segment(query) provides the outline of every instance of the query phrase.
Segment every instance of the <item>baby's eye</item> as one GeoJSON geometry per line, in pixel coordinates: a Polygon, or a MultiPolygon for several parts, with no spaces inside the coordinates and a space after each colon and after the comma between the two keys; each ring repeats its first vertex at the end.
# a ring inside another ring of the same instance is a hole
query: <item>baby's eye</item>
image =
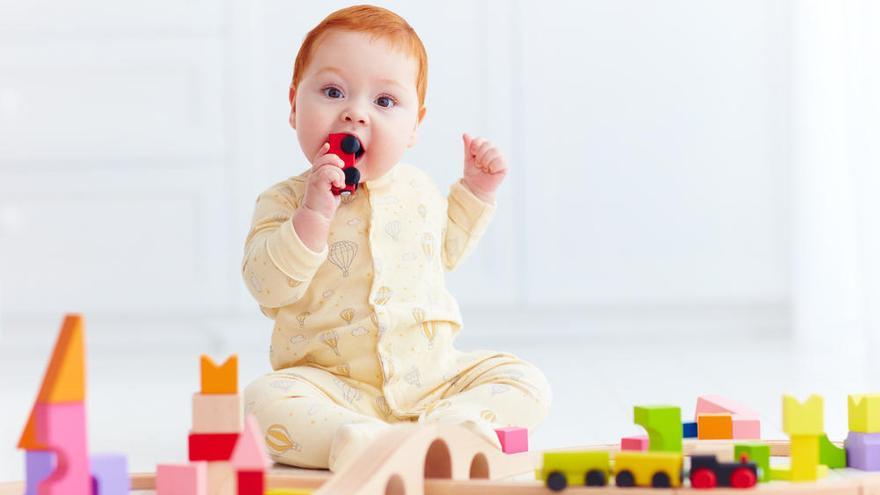
{"type": "Polygon", "coordinates": [[[374,102],[381,107],[386,108],[392,108],[397,102],[392,97],[388,96],[379,96],[374,102]]]}
{"type": "Polygon", "coordinates": [[[327,87],[322,89],[323,94],[329,98],[337,99],[343,96],[342,91],[335,87],[327,87]]]}

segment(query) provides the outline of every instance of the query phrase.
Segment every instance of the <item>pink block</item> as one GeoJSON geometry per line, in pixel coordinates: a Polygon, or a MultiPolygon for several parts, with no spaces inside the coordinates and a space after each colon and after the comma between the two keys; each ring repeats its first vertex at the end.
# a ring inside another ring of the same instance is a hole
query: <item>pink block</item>
{"type": "Polygon", "coordinates": [[[740,415],[755,418],[761,417],[758,413],[742,405],[724,397],[716,395],[704,395],[698,397],[694,418],[696,419],[700,414],[707,413],[730,413],[736,415],[740,415]]]}
{"type": "Polygon", "coordinates": [[[649,436],[632,436],[630,437],[622,437],[621,442],[620,449],[630,451],[647,451],[649,443],[649,436]]]}
{"type": "Polygon", "coordinates": [[[735,414],[733,417],[733,439],[760,439],[760,421],[757,417],[735,414]]]}
{"type": "Polygon", "coordinates": [[[509,454],[528,451],[528,431],[526,428],[516,427],[505,427],[503,428],[497,428],[495,431],[498,437],[502,447],[502,452],[509,454]]]}
{"type": "Polygon", "coordinates": [[[38,495],[91,495],[92,483],[87,446],[85,405],[81,402],[69,402],[71,403],[36,404],[36,424],[38,441],[56,453],[56,470],[40,483],[38,489],[38,495]]]}
{"type": "Polygon", "coordinates": [[[161,464],[157,466],[156,477],[156,495],[206,495],[208,482],[207,475],[207,462],[202,461],[198,461],[187,464],[161,464]]]}
{"type": "Polygon", "coordinates": [[[265,443],[255,416],[251,414],[246,418],[244,430],[239,436],[237,442],[230,458],[230,462],[236,470],[263,471],[271,465],[271,461],[268,456],[265,450],[265,443]]]}

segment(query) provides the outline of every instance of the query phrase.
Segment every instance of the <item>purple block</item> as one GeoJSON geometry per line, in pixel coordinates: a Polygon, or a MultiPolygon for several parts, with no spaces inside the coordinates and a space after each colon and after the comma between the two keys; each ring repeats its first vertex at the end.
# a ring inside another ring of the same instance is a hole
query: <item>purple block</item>
{"type": "Polygon", "coordinates": [[[847,466],[858,469],[868,471],[880,471],[880,433],[869,433],[849,432],[844,444],[847,456],[847,466]]]}
{"type": "Polygon", "coordinates": [[[37,495],[37,488],[40,482],[48,477],[55,469],[55,453],[51,451],[36,451],[28,450],[25,454],[25,461],[26,473],[25,477],[26,483],[26,489],[24,495],[37,495]]]}
{"type": "Polygon", "coordinates": [[[119,454],[97,454],[90,457],[90,465],[96,489],[93,491],[93,495],[127,495],[130,490],[126,456],[119,454]]]}

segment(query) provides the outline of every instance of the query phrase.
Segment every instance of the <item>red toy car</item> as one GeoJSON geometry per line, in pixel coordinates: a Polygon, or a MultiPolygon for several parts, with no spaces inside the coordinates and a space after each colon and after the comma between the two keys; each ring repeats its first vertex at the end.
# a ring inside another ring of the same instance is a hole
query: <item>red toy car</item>
{"type": "Polygon", "coordinates": [[[345,188],[339,188],[335,186],[331,186],[333,195],[349,195],[355,192],[360,181],[360,172],[355,166],[358,159],[363,155],[364,151],[362,144],[357,137],[351,134],[343,133],[334,133],[329,135],[328,140],[330,147],[328,152],[338,156],[343,160],[344,164],[343,171],[345,174],[345,188]]]}

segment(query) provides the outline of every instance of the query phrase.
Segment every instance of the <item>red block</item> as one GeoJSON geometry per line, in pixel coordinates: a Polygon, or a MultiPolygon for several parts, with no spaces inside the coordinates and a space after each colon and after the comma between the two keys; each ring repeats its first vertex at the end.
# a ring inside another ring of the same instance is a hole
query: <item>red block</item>
{"type": "Polygon", "coordinates": [[[216,433],[204,434],[190,433],[188,443],[189,449],[189,461],[226,461],[230,458],[237,441],[239,433],[216,433]]]}
{"type": "Polygon", "coordinates": [[[238,490],[237,495],[264,495],[265,491],[265,480],[263,471],[238,471],[237,476],[238,490]]]}

